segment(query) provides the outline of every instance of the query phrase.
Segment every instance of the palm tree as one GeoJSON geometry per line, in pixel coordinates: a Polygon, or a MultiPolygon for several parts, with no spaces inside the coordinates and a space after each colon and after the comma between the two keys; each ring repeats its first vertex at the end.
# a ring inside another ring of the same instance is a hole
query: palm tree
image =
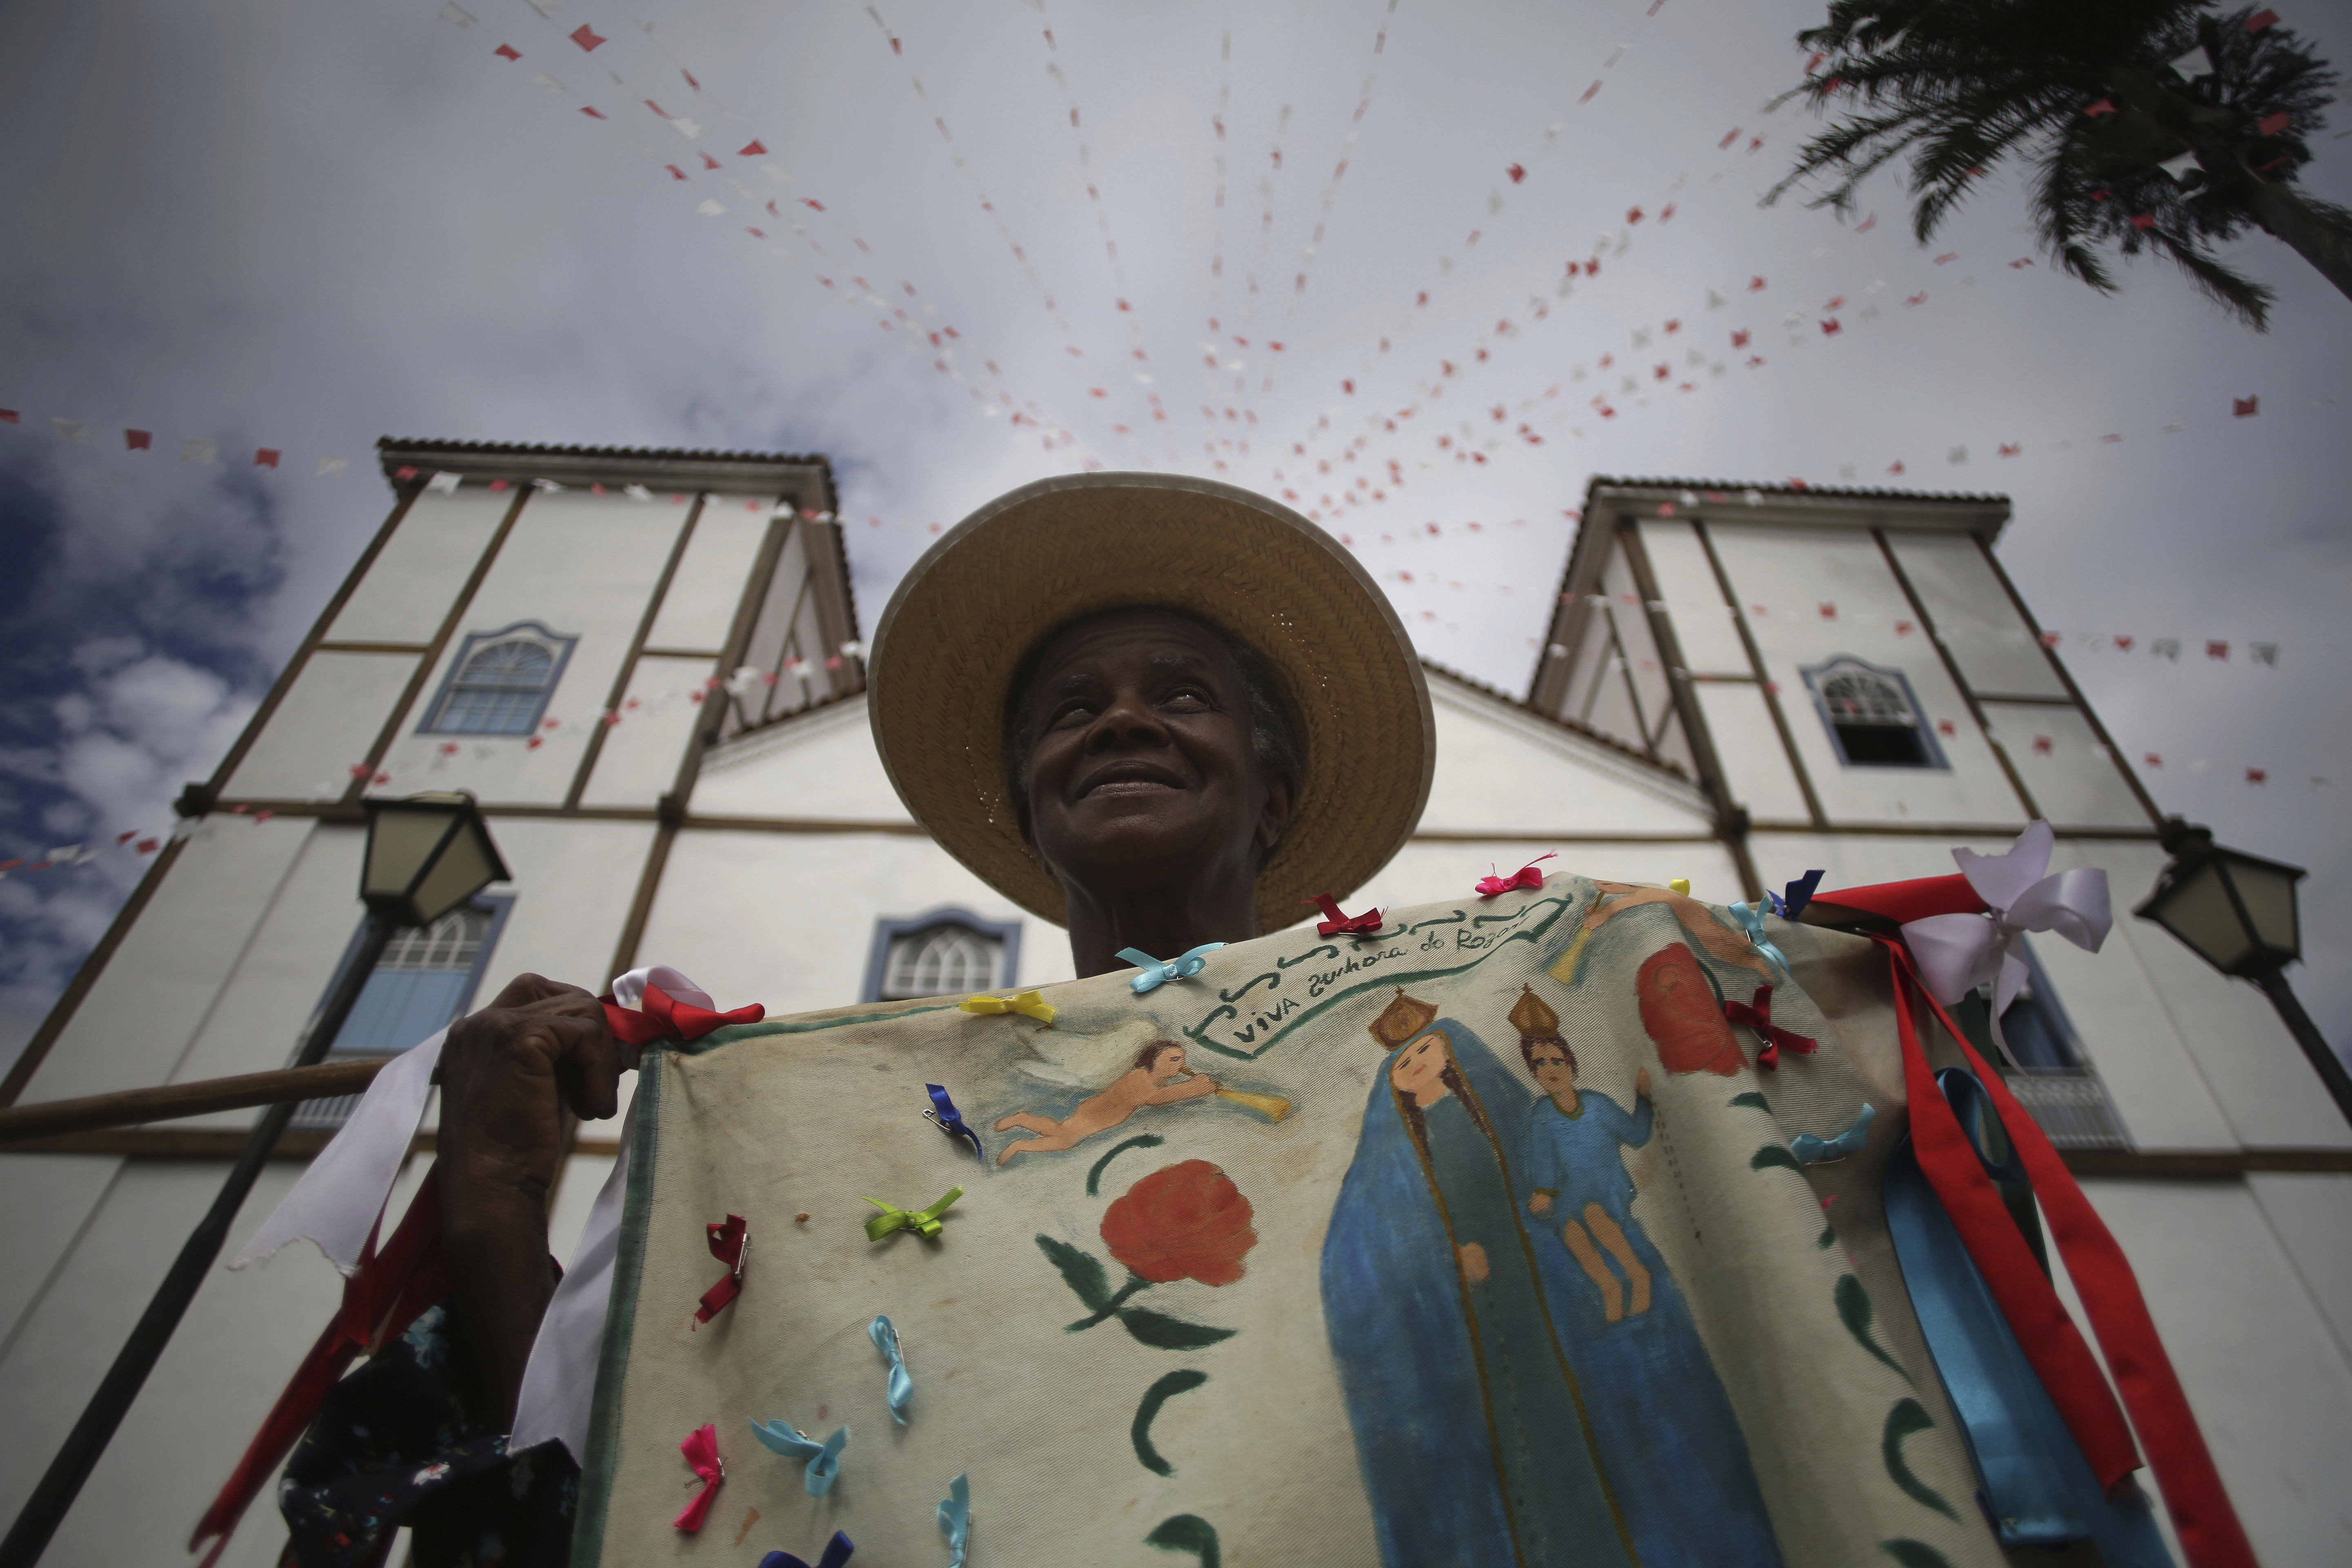
{"type": "Polygon", "coordinates": [[[2346,294],[2352,297],[2352,213],[2294,187],[2337,77],[2266,9],[2211,14],[2209,0],[1832,0],[1827,25],[1798,35],[1811,54],[1806,84],[1784,95],[1845,117],[1805,145],[1793,170],[1765,198],[1768,205],[1801,181],[1825,174],[1837,183],[1809,204],[1847,213],[1864,177],[1908,152],[1915,233],[1923,245],[1997,161],[2013,154],[2032,163],[2032,209],[2045,252],[2067,271],[2103,291],[2117,287],[2098,251],[2110,244],[2129,257],[2147,249],[2181,268],[2200,289],[2262,330],[2274,292],[2224,266],[2211,252],[2252,225],[2287,243],[2346,294]]]}

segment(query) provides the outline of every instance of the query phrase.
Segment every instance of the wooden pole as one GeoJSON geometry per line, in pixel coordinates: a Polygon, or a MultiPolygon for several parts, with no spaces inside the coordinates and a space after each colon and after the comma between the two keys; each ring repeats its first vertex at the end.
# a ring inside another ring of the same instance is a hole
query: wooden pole
{"type": "Polygon", "coordinates": [[[74,1132],[121,1128],[223,1111],[362,1092],[390,1058],[331,1063],[0,1109],[0,1146],[74,1132]]]}

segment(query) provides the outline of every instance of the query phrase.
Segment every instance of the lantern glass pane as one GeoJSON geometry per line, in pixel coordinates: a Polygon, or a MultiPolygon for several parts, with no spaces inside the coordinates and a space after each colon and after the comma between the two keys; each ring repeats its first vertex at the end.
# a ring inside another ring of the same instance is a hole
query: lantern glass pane
{"type": "Polygon", "coordinates": [[[2295,893],[2296,878],[2280,867],[2233,856],[2229,858],[2229,873],[2253,923],[2255,934],[2263,947],[2290,962],[2299,956],[2300,943],[2295,893]]]}
{"type": "Polygon", "coordinates": [[[396,807],[378,808],[373,815],[362,893],[369,899],[398,899],[404,896],[447,828],[452,812],[446,809],[403,809],[396,807]]]}
{"type": "Polygon", "coordinates": [[[2226,971],[2235,967],[2252,952],[2252,944],[2238,917],[2218,867],[2210,859],[2192,868],[2166,889],[2148,912],[2207,961],[2226,971]]]}
{"type": "Polygon", "coordinates": [[[478,823],[469,820],[459,829],[439,858],[427,870],[414,895],[415,919],[421,923],[429,924],[488,884],[499,873],[499,865],[478,823]]]}

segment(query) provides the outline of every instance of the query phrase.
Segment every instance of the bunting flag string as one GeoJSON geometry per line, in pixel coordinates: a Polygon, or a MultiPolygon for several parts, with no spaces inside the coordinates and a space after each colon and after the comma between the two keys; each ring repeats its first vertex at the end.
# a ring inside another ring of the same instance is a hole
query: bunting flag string
{"type": "MultiPolygon", "coordinates": [[[[1455,268],[1450,254],[1437,258],[1437,279],[1414,291],[1412,304],[1402,307],[1388,330],[1378,334],[1380,352],[1389,353],[1391,339],[1403,342],[1455,268]]],[[[1486,213],[1468,231],[1463,248],[1474,248],[1510,204],[1502,187],[1490,185],[1486,198],[1486,213]]],[[[1561,121],[1549,125],[1543,130],[1535,156],[1539,160],[1551,151],[1568,122],[1561,121]]],[[[1605,233],[1594,242],[1592,259],[1582,268],[1584,275],[1598,276],[1602,257],[1609,253],[1609,238],[1605,233]]],[[[1510,161],[1501,171],[1502,177],[1516,188],[1530,176],[1527,164],[1510,161]]],[[[1566,299],[1571,296],[1573,279],[1580,274],[1580,265],[1571,259],[1567,265],[1567,275],[1557,283],[1558,298],[1566,299]]],[[[1604,73],[1613,69],[1633,48],[1632,45],[1619,43],[1601,66],[1604,73]]],[[[1538,321],[1549,312],[1541,293],[1530,293],[1528,310],[1538,321]]],[[[1472,344],[1466,356],[1482,362],[1488,356],[1485,339],[1472,344]]],[[[1631,245],[1630,232],[1620,230],[1615,254],[1622,256],[1631,245]]],[[[1661,207],[1661,221],[1672,218],[1675,206],[1670,200],[1661,207]]],[[[1589,102],[1601,85],[1598,78],[1579,102],[1589,102]]],[[[1680,191],[1687,177],[1679,174],[1670,191],[1680,191]]],[[[1642,208],[1634,207],[1629,223],[1638,222],[1642,208]]],[[[1272,390],[1270,375],[1260,389],[1262,395],[1272,390]]],[[[1709,184],[1719,181],[1724,175],[1720,170],[1710,177],[1709,184]]],[[[1344,389],[1352,395],[1352,385],[1344,389]]]]}
{"type": "MultiPolygon", "coordinates": [[[[979,205],[1040,299],[1046,312],[1061,336],[1066,354],[1083,363],[1087,357],[1074,338],[1070,323],[1023,245],[1017,239],[967,160],[941,110],[934,103],[911,61],[907,58],[902,38],[870,0],[863,6],[903,69],[919,101],[929,114],[954,167],[971,187],[979,205]]],[[[1066,449],[1078,439],[1067,427],[1031,416],[1028,422],[1040,429],[1044,448],[1050,452],[1066,449]]],[[[1016,413],[1011,423],[1017,427],[1024,422],[1016,413]]],[[[1097,469],[1101,464],[1087,459],[1097,469]]]]}
{"type": "MultiPolygon", "coordinates": [[[[1059,51],[1044,0],[1032,0],[1042,19],[1041,30],[1049,54],[1044,70],[1058,88],[1066,109],[1070,132],[1076,143],[1080,174],[1111,268],[1116,310],[1125,320],[1130,357],[1137,367],[1129,373],[1141,387],[1154,423],[1166,424],[1169,418],[1150,369],[1150,363],[1139,315],[1099,186],[1079,105],[1058,58],[1059,51]]],[[[1143,439],[1127,422],[1113,423],[1112,429],[1136,445],[1143,439]]],[[[1091,385],[1088,395],[1108,402],[1115,401],[1109,387],[1091,385]]]]}
{"type": "MultiPolygon", "coordinates": [[[[629,111],[608,114],[589,106],[587,115],[617,130],[643,158],[675,182],[688,183],[715,175],[734,193],[738,206],[707,196],[693,210],[699,216],[740,216],[740,232],[784,264],[804,271],[848,308],[872,308],[882,329],[900,335],[908,353],[929,356],[934,371],[963,387],[985,417],[1008,416],[1009,432],[1024,424],[1066,437],[1060,421],[1049,417],[1034,400],[1019,401],[1003,384],[999,367],[982,352],[971,355],[987,373],[967,375],[957,363],[963,335],[951,324],[937,321],[937,310],[822,197],[782,189],[798,184],[770,150],[767,137],[742,119],[667,47],[651,23],[630,18],[695,97],[730,128],[725,142],[746,138],[731,159],[751,164],[769,184],[756,189],[702,142],[709,128],[692,114],[674,113],[660,102],[670,89],[645,89],[623,74],[613,56],[602,58],[614,87],[637,99],[629,111]],[[772,243],[771,226],[796,238],[814,255],[821,268],[809,271],[788,246],[772,243]],[[686,142],[687,152],[655,134],[635,111],[640,107],[686,142]],[[858,255],[827,247],[808,225],[819,221],[858,255]],[[905,302],[887,299],[861,272],[879,272],[905,302]]],[[[561,95],[571,90],[551,74],[532,77],[533,83],[561,95]]],[[[598,46],[613,41],[597,35],[598,46]]]]}

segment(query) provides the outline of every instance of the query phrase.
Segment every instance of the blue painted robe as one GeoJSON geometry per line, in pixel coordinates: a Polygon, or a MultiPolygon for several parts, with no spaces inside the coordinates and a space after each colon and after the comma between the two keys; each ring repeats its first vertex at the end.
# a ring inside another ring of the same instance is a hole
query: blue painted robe
{"type": "MultiPolygon", "coordinates": [[[[1527,1236],[1513,1212],[1507,1156],[1452,1095],[1424,1109],[1428,1157],[1415,1145],[1387,1078],[1391,1057],[1373,1081],[1356,1155],[1334,1209],[1321,1264],[1325,1315],[1387,1568],[1637,1568],[1622,1521],[1593,1456],[1591,1431],[1544,1305],[1545,1291],[1527,1236]],[[1486,1253],[1487,1278],[1473,1281],[1457,1261],[1457,1247],[1472,1243],[1486,1253]]],[[[1461,1068],[1501,1137],[1507,1138],[1527,1096],[1465,1028],[1441,1020],[1461,1068]]]]}
{"type": "Polygon", "coordinates": [[[1624,1165],[1622,1149],[1648,1143],[1654,1112],[1645,1098],[1631,1116],[1608,1097],[1586,1091],[1573,1118],[1545,1097],[1528,1110],[1518,1211],[1527,1218],[1552,1315],[1601,1442],[1601,1462],[1647,1568],[1779,1568],[1780,1558],[1738,1423],[1676,1284],[1632,1208],[1638,1191],[1624,1165]],[[1561,1239],[1566,1224],[1581,1216],[1594,1204],[1615,1224],[1651,1279],[1650,1307],[1633,1314],[1632,1284],[1619,1261],[1593,1238],[1605,1267],[1619,1279],[1623,1317],[1608,1322],[1602,1292],[1561,1239]],[[1546,1215],[1532,1215],[1528,1202],[1538,1192],[1553,1194],[1546,1215]]]}

